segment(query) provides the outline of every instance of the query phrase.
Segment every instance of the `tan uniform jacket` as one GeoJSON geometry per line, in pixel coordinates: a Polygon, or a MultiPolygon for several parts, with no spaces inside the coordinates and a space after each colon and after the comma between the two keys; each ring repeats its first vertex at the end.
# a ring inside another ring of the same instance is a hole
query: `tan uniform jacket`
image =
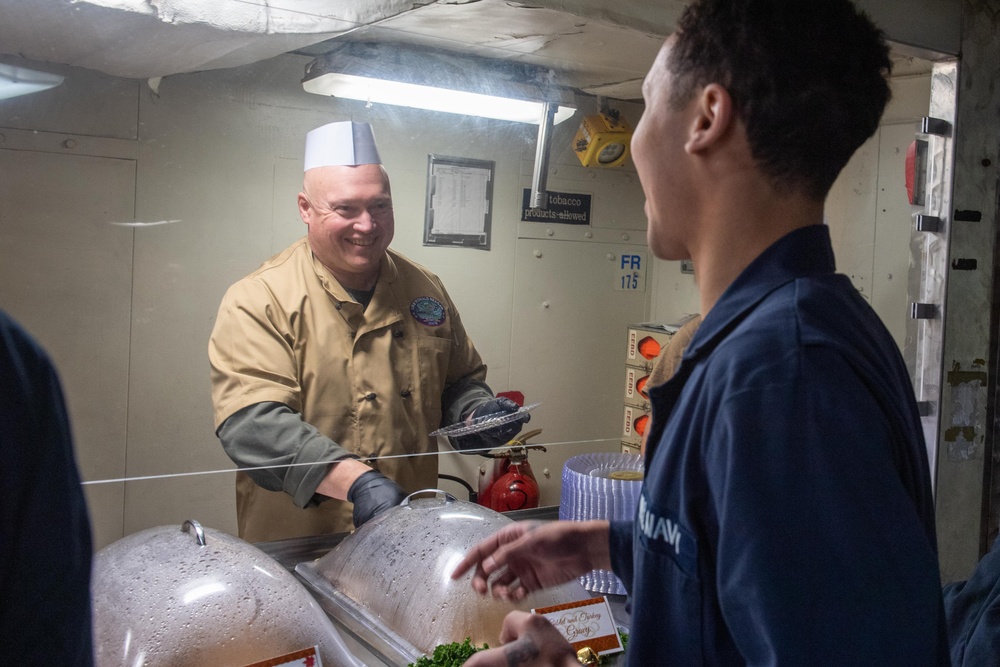
{"type": "MultiPolygon", "coordinates": [[[[646,385],[649,389],[664,383],[673,377],[679,367],[684,353],[693,338],[695,333],[700,325],[702,319],[700,315],[696,315],[683,324],[664,347],[655,361],[646,385]]],[[[640,452],[644,455],[647,443],[646,439],[652,427],[648,427],[643,434],[640,446],[640,452]]]]}
{"type": "MultiPolygon", "coordinates": [[[[222,302],[209,345],[215,428],[240,409],[263,401],[283,402],[326,436],[399,483],[407,491],[437,487],[437,440],[426,435],[441,426],[450,405],[442,405],[446,390],[462,380],[485,380],[486,368],[465,331],[452,301],[437,276],[393,251],[388,251],[370,304],[363,310],[312,254],[305,237],[229,288],[222,302]]],[[[351,503],[331,499],[303,510],[295,505],[289,493],[269,491],[258,486],[243,473],[237,473],[237,509],[240,537],[252,542],[351,530],[351,503]]],[[[312,462],[309,450],[296,453],[295,463],[312,462]]],[[[449,424],[460,416],[448,414],[449,424]]]]}
{"type": "Polygon", "coordinates": [[[680,364],[683,355],[701,322],[701,315],[696,315],[684,323],[671,338],[657,357],[649,376],[647,386],[651,388],[662,384],[672,378],[680,364]]]}

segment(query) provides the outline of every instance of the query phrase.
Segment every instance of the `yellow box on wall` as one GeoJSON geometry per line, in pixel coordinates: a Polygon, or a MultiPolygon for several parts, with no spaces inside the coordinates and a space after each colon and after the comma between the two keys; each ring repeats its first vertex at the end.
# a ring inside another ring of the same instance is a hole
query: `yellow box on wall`
{"type": "Polygon", "coordinates": [[[633,130],[624,119],[617,114],[600,113],[583,118],[574,138],[574,150],[578,158],[584,166],[620,167],[629,155],[629,145],[633,130]]]}

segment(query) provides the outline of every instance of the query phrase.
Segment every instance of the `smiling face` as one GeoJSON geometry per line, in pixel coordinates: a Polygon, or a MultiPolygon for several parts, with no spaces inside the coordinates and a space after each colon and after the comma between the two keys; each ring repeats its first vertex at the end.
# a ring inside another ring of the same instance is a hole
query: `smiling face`
{"type": "Polygon", "coordinates": [[[344,287],[363,290],[372,289],[378,277],[380,262],[393,237],[394,227],[392,203],[388,178],[380,164],[367,164],[356,166],[336,166],[315,168],[305,172],[303,192],[299,194],[298,203],[300,214],[308,229],[308,240],[313,253],[344,287]]]}
{"type": "Polygon", "coordinates": [[[685,223],[691,210],[692,183],[687,180],[690,176],[685,145],[687,131],[694,121],[693,108],[697,105],[693,99],[679,109],[670,102],[673,75],[669,71],[668,61],[672,38],[665,42],[645,79],[642,86],[645,108],[631,140],[632,157],[646,197],[645,211],[648,219],[647,242],[654,255],[662,259],[674,260],[690,258],[685,241],[685,223]]]}

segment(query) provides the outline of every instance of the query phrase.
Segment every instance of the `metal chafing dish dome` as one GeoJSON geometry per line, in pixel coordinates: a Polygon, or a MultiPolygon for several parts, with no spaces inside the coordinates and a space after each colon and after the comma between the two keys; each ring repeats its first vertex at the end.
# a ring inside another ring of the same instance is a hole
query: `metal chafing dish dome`
{"type": "Polygon", "coordinates": [[[204,529],[195,521],[187,521],[181,526],[164,526],[132,534],[104,548],[95,555],[92,578],[94,644],[97,667],[189,667],[212,665],[239,667],[318,645],[323,665],[363,667],[349,652],[334,625],[309,593],[289,572],[253,545],[222,532],[204,529]]]}
{"type": "Polygon", "coordinates": [[[458,562],[476,544],[511,522],[510,518],[477,504],[460,501],[439,490],[433,498],[409,496],[401,505],[374,517],[321,558],[296,566],[296,572],[314,592],[325,609],[368,644],[378,643],[383,656],[403,664],[433,652],[437,645],[463,641],[468,636],[474,644],[497,645],[504,618],[511,610],[548,606],[591,597],[577,581],[535,593],[518,604],[480,597],[471,587],[471,573],[455,581],[449,578],[458,562]]]}

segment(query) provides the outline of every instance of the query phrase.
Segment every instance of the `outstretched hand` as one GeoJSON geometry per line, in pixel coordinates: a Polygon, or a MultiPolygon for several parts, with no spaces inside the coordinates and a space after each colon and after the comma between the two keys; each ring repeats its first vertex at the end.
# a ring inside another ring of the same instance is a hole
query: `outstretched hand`
{"type": "Polygon", "coordinates": [[[512,523],[481,542],[470,550],[452,573],[451,578],[456,580],[474,567],[472,586],[481,595],[491,594],[498,599],[517,602],[523,600],[529,593],[565,583],[597,568],[610,569],[609,536],[609,525],[607,521],[580,521],[526,522],[512,523]]]}
{"type": "Polygon", "coordinates": [[[521,611],[514,611],[506,615],[500,637],[501,646],[490,650],[477,652],[465,663],[465,667],[542,667],[579,665],[572,647],[544,616],[521,611]]]}

